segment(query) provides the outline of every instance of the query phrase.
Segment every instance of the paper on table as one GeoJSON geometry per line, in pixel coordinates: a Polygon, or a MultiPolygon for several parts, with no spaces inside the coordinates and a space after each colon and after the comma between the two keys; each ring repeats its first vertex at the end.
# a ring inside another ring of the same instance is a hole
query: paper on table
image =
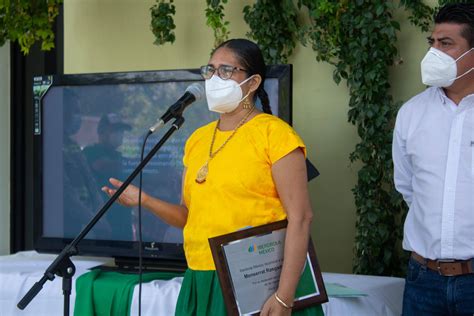
{"type": "Polygon", "coordinates": [[[325,283],[326,290],[329,297],[344,297],[351,298],[358,297],[367,296],[367,294],[363,292],[356,289],[351,288],[341,284],[335,283],[325,283]]]}

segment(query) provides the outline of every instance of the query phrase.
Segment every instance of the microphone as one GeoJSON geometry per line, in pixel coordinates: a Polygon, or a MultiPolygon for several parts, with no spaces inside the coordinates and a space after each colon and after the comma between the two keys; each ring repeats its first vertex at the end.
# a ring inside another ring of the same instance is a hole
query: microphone
{"type": "Polygon", "coordinates": [[[171,119],[180,116],[187,107],[192,103],[202,98],[204,94],[204,89],[202,85],[198,83],[194,83],[189,85],[185,91],[185,92],[181,98],[168,108],[168,110],[161,117],[149,130],[149,134],[154,132],[161,127],[171,119]]]}

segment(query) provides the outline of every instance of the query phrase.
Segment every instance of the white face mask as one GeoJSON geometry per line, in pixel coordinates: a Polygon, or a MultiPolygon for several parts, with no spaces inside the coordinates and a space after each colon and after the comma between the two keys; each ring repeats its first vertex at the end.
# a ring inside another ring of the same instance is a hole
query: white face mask
{"type": "Polygon", "coordinates": [[[240,84],[235,81],[230,79],[224,80],[217,76],[218,75],[214,75],[209,79],[205,81],[205,86],[207,102],[209,110],[219,113],[228,113],[233,111],[237,108],[241,101],[245,99],[249,94],[242,98],[242,90],[240,86],[249,80],[251,77],[248,78],[240,83],[240,84]]]}
{"type": "Polygon", "coordinates": [[[457,75],[457,61],[474,49],[472,48],[461,55],[459,58],[455,59],[449,55],[437,49],[432,47],[427,53],[421,62],[421,66],[422,82],[426,85],[438,87],[448,87],[453,84],[454,81],[464,76],[473,70],[473,68],[458,76],[457,75]]]}

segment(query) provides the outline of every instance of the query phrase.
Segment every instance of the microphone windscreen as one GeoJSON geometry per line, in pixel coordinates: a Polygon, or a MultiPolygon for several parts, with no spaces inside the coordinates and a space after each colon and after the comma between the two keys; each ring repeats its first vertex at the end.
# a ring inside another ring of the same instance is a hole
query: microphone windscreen
{"type": "Polygon", "coordinates": [[[197,83],[193,83],[187,87],[186,92],[188,92],[194,95],[196,101],[201,99],[203,98],[205,93],[204,88],[201,84],[197,83]]]}

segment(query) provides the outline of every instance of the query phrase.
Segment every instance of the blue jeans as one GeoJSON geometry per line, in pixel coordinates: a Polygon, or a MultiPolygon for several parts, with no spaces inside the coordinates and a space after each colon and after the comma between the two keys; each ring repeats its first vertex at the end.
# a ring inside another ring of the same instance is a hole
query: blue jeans
{"type": "Polygon", "coordinates": [[[402,315],[407,316],[436,316],[459,315],[474,316],[474,274],[469,274],[457,276],[443,276],[419,263],[410,257],[407,274],[404,293],[402,315]]]}

